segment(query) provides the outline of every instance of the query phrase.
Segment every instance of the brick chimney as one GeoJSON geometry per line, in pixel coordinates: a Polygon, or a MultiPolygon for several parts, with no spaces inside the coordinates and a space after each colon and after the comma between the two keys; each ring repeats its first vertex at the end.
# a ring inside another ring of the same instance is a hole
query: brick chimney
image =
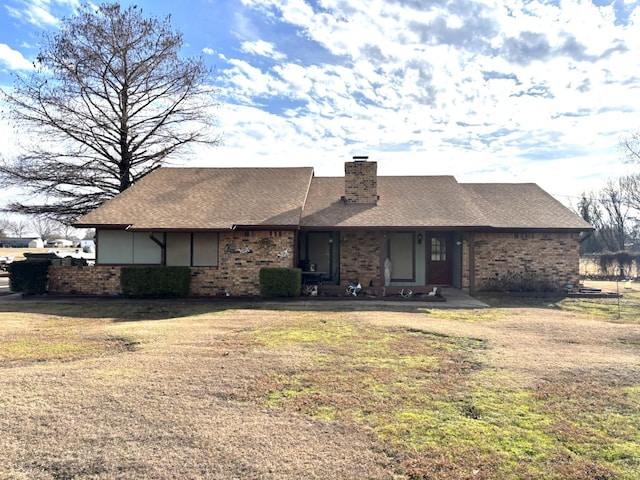
{"type": "Polygon", "coordinates": [[[353,161],[345,163],[345,188],[344,203],[372,204],[376,204],[378,199],[377,190],[377,162],[368,162],[368,156],[354,156],[353,161]]]}

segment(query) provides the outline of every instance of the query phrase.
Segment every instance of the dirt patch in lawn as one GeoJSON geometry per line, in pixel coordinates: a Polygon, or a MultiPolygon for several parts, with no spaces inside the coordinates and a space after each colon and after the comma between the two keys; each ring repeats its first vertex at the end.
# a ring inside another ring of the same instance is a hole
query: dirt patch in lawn
{"type": "Polygon", "coordinates": [[[631,479],[640,476],[640,341],[640,324],[606,321],[578,311],[563,309],[561,304],[454,311],[416,309],[408,312],[362,311],[302,311],[248,308],[160,302],[154,313],[146,303],[129,302],[129,319],[144,319],[122,322],[123,306],[118,303],[49,304],[11,302],[0,305],[0,412],[0,470],[9,478],[200,478],[445,479],[570,478],[631,479]]]}

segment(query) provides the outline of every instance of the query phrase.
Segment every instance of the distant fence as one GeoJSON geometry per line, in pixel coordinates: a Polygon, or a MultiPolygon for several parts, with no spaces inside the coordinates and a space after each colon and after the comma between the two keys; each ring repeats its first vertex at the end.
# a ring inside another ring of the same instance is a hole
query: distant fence
{"type": "Polygon", "coordinates": [[[629,278],[640,279],[640,254],[622,254],[596,254],[580,256],[580,268],[579,272],[581,277],[601,279],[629,278]]]}

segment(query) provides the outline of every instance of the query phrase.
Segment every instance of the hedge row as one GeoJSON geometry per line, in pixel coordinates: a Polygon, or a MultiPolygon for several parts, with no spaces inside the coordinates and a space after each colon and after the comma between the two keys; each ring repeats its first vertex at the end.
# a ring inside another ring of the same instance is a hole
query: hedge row
{"type": "MultiPolygon", "coordinates": [[[[190,292],[191,272],[189,267],[174,267],[160,266],[146,267],[129,266],[121,268],[120,283],[122,294],[129,297],[179,297],[188,296],[190,292]]],[[[10,279],[10,287],[12,291],[27,294],[43,294],[47,292],[48,270],[52,260],[46,259],[30,259],[26,261],[12,263],[9,267],[10,279]]],[[[301,275],[301,270],[296,268],[262,268],[259,273],[260,295],[264,297],[294,297],[300,295],[301,275]]]]}

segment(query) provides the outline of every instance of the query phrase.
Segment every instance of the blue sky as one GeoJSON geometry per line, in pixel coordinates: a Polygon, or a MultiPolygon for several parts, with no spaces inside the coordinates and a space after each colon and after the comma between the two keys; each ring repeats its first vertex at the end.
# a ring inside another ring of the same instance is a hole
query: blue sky
{"type": "MultiPolygon", "coordinates": [[[[535,182],[563,201],[630,171],[618,150],[619,138],[640,127],[640,6],[636,1],[396,0],[143,0],[134,3],[153,16],[171,15],[173,26],[185,35],[184,55],[202,55],[214,69],[212,80],[220,89],[218,118],[225,145],[212,149],[198,149],[178,163],[199,166],[313,166],[319,176],[342,176],[344,161],[362,153],[377,161],[380,175],[412,175],[451,174],[465,182],[535,182]]],[[[0,88],[11,88],[11,73],[26,73],[37,53],[41,32],[58,28],[60,17],[71,14],[79,3],[74,0],[0,0],[0,88]]],[[[12,155],[17,137],[5,122],[0,120],[0,155],[12,155]]]]}

